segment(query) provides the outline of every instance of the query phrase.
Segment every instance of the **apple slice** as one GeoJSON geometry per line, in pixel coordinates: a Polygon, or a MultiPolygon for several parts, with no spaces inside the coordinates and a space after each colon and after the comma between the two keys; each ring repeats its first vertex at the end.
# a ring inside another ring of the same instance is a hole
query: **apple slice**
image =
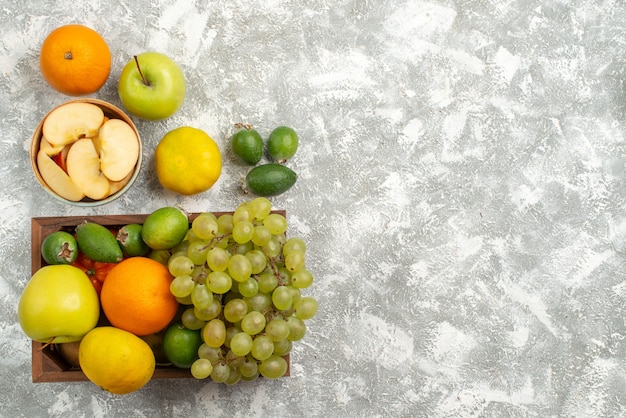
{"type": "Polygon", "coordinates": [[[108,196],[110,192],[110,186],[109,181],[100,170],[100,164],[98,155],[94,145],[90,138],[83,138],[76,141],[70,148],[67,157],[66,163],[69,176],[88,198],[99,200],[108,196]]]}
{"type": "Polygon", "coordinates": [[[104,114],[101,108],[91,103],[74,102],[59,106],[46,117],[42,127],[43,135],[52,146],[55,147],[72,143],[81,138],[95,136],[104,121],[104,114]]]}
{"type": "Polygon", "coordinates": [[[56,193],[60,196],[70,201],[79,201],[85,196],[83,192],[60,166],[56,163],[42,150],[40,150],[37,155],[37,164],[40,174],[47,185],[56,193]]]}
{"type": "Polygon", "coordinates": [[[56,146],[52,146],[46,139],[46,138],[42,136],[39,149],[45,152],[45,154],[49,156],[53,156],[59,154],[63,149],[65,145],[56,146]]]}
{"type": "Polygon", "coordinates": [[[131,179],[133,175],[133,171],[131,171],[126,177],[119,181],[109,181],[110,185],[110,195],[112,195],[116,193],[124,187],[131,179]]]}
{"type": "Polygon", "coordinates": [[[120,119],[110,119],[103,124],[98,133],[98,139],[100,150],[100,168],[106,177],[112,181],[120,181],[132,172],[138,160],[139,154],[139,140],[135,132],[129,124],[120,119]]]}

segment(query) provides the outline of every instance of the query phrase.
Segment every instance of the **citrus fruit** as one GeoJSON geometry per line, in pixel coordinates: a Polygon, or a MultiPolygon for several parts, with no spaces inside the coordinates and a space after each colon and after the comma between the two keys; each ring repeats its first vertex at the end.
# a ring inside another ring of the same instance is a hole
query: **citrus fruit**
{"type": "Polygon", "coordinates": [[[152,212],[144,221],[142,229],[142,238],[149,247],[154,250],[165,250],[173,248],[183,240],[189,229],[189,220],[187,214],[178,207],[169,206],[158,209],[152,212]]]}
{"type": "Polygon", "coordinates": [[[155,368],[155,358],[151,348],[146,342],[132,333],[110,326],[96,327],[82,339],[79,349],[79,362],[82,370],[89,380],[103,389],[114,394],[125,394],[133,392],[141,388],[152,378],[155,368]]]}
{"type": "Polygon", "coordinates": [[[182,323],[175,323],[169,327],[163,336],[163,350],[165,355],[172,364],[179,368],[190,368],[194,361],[198,359],[198,349],[203,343],[200,330],[193,330],[186,328],[182,323]]]}
{"type": "Polygon", "coordinates": [[[183,126],[167,133],[158,144],[155,151],[155,166],[158,178],[162,186],[167,189],[183,195],[191,195],[206,191],[213,186],[221,174],[222,160],[220,151],[215,141],[205,132],[199,129],[187,126],[183,126]]]}
{"type": "Polygon", "coordinates": [[[80,96],[96,92],[103,86],[109,76],[111,65],[111,53],[106,41],[94,30],[85,26],[76,24],[70,24],[58,28],[52,31],[43,42],[40,53],[40,67],[43,77],[50,86],[64,94],[74,96],[80,96]]]}
{"type": "Polygon", "coordinates": [[[170,291],[170,284],[173,279],[165,265],[146,257],[132,257],[119,262],[109,273],[103,285],[100,298],[102,308],[107,318],[112,325],[130,332],[138,336],[142,336],[157,332],[165,328],[173,320],[178,308],[178,303],[170,291]]]}

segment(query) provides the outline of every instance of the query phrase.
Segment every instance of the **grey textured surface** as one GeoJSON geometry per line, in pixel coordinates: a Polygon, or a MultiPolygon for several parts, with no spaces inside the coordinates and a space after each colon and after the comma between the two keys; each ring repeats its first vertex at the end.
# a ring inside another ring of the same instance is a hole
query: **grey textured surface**
{"type": "Polygon", "coordinates": [[[0,415],[9,417],[308,416],[373,417],[626,417],[626,227],[624,62],[626,6],[622,1],[381,0],[161,1],[3,1],[0,6],[0,157],[0,212],[0,295],[0,415]],[[309,245],[309,264],[317,280],[308,292],[320,300],[320,312],[309,324],[309,335],[294,347],[291,377],[229,387],[202,381],[154,381],[140,391],[123,397],[110,396],[91,384],[31,384],[30,345],[17,324],[15,306],[30,274],[30,217],[35,216],[146,213],[165,205],[180,204],[189,211],[230,210],[247,198],[238,188],[247,169],[230,155],[226,140],[236,122],[252,123],[264,135],[280,123],[292,126],[301,134],[301,147],[291,166],[301,175],[296,187],[272,202],[289,213],[290,234],[302,236],[309,245]],[[166,53],[182,66],[190,88],[181,112],[163,122],[136,121],[144,142],[144,166],[136,183],[121,200],[95,209],[75,208],[52,201],[36,183],[28,162],[29,138],[41,117],[51,108],[69,99],[46,86],[38,70],[38,50],[50,30],[71,21],[93,27],[108,40],[113,56],[112,76],[96,97],[118,105],[117,76],[132,55],[151,49],[166,53]],[[221,178],[210,191],[187,199],[162,191],[150,163],[154,146],[167,131],[183,124],[204,129],[218,141],[226,162],[221,178]]]}

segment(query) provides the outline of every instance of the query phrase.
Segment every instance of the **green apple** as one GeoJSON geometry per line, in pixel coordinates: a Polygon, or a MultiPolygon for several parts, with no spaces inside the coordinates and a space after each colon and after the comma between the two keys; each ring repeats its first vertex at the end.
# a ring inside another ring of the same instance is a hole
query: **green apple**
{"type": "Polygon", "coordinates": [[[18,304],[18,318],[21,328],[28,337],[35,341],[46,343],[63,343],[77,341],[97,325],[100,313],[100,305],[98,296],[95,289],[87,275],[82,270],[70,265],[49,265],[41,268],[32,276],[23,291],[18,304]]]}
{"type": "Polygon", "coordinates": [[[169,117],[178,111],[182,105],[186,92],[186,84],[183,72],[175,62],[164,54],[156,52],[146,52],[136,56],[126,64],[121,73],[118,84],[118,93],[123,105],[129,113],[141,118],[149,120],[161,120],[169,117]]]}

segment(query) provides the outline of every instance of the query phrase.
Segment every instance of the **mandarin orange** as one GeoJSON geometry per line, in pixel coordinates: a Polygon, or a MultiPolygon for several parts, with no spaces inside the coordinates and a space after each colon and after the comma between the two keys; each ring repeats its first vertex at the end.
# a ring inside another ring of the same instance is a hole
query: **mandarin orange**
{"type": "Polygon", "coordinates": [[[179,306],[177,301],[170,291],[170,284],[173,279],[167,268],[162,264],[152,259],[145,257],[130,257],[117,264],[109,273],[103,285],[100,297],[101,306],[106,317],[113,326],[130,332],[139,336],[143,336],[161,331],[168,326],[175,316],[179,306]]]}
{"type": "Polygon", "coordinates": [[[43,42],[40,53],[40,67],[43,77],[49,85],[59,92],[72,96],[80,96],[96,92],[104,85],[110,73],[111,63],[111,53],[106,41],[94,29],[78,24],[71,24],[59,27],[51,32],[43,42]]]}

